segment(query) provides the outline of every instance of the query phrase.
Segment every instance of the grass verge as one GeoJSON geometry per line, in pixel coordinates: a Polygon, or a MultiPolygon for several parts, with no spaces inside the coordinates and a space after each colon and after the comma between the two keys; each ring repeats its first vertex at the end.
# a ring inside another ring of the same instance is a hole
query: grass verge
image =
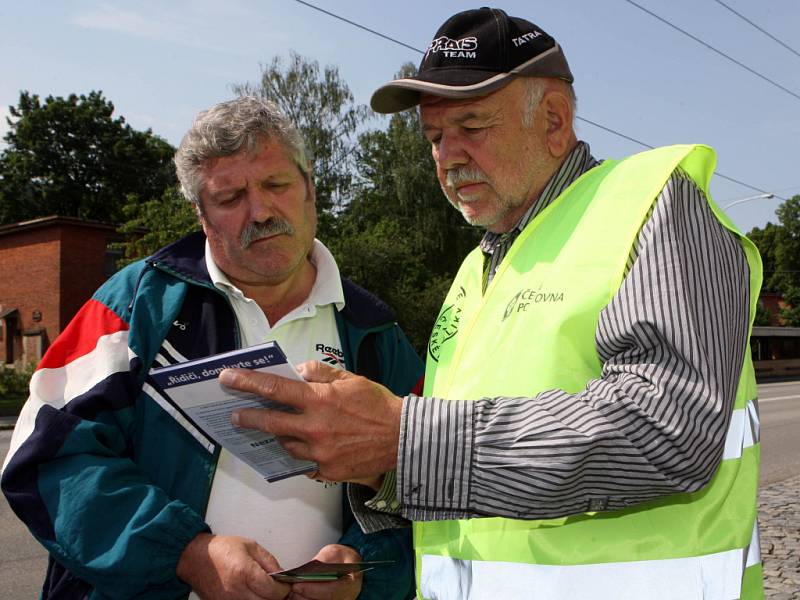
{"type": "Polygon", "coordinates": [[[0,397],[0,416],[14,416],[18,415],[27,397],[25,396],[6,396],[4,397],[0,397]]]}

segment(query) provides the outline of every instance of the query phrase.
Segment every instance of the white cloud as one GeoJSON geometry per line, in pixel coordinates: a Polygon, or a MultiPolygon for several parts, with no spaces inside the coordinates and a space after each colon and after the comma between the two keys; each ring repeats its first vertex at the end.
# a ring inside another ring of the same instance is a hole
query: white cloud
{"type": "Polygon", "coordinates": [[[136,11],[120,9],[105,3],[92,10],[78,15],[71,19],[71,23],[85,28],[117,32],[135,36],[162,38],[167,38],[169,31],[167,24],[160,20],[149,20],[136,11]]]}
{"type": "Polygon", "coordinates": [[[109,2],[100,3],[95,7],[77,14],[69,20],[72,24],[83,28],[117,33],[129,36],[150,39],[217,51],[230,50],[230,48],[208,41],[216,39],[215,29],[220,22],[234,19],[246,23],[254,17],[248,10],[234,1],[226,2],[191,3],[191,8],[186,7],[184,3],[176,3],[165,6],[157,2],[147,2],[139,4],[140,10],[134,10],[109,2]]]}

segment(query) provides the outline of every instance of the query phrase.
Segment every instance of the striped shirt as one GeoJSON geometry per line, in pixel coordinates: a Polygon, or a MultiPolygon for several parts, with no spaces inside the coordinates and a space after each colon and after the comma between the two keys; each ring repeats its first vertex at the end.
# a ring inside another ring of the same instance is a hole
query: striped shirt
{"type": "MultiPolygon", "coordinates": [[[[714,216],[702,192],[686,174],[677,169],[666,183],[638,236],[621,288],[601,313],[596,333],[596,350],[603,364],[601,375],[575,395],[553,389],[528,398],[501,397],[466,400],[410,396],[404,401],[395,490],[387,490],[395,475],[366,506],[398,513],[411,520],[452,519],[491,516],[531,519],[557,517],[587,511],[619,509],[670,494],[696,490],[707,484],[720,462],[747,341],[749,310],[749,269],[741,246],[714,216]]],[[[579,143],[511,234],[487,234],[481,243],[492,273],[522,228],[581,174],[596,164],[585,143],[579,143]]],[[[356,510],[364,530],[376,530],[399,522],[393,514],[356,510]]]]}

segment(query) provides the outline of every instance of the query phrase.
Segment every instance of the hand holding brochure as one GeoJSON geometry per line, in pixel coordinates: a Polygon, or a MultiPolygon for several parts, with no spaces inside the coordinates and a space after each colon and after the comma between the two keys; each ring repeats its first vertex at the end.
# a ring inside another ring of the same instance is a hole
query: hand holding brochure
{"type": "Polygon", "coordinates": [[[292,379],[303,381],[276,341],[155,369],[149,374],[167,398],[183,415],[212,440],[249,465],[270,482],[315,470],[316,464],[292,458],[271,434],[234,427],[230,422],[230,416],[233,410],[244,408],[265,408],[288,411],[292,410],[283,405],[269,401],[259,396],[226,388],[219,383],[218,378],[220,372],[226,368],[247,368],[271,373],[292,379]]]}
{"type": "Polygon", "coordinates": [[[273,580],[287,583],[310,582],[320,582],[337,580],[351,573],[362,572],[376,567],[393,563],[395,561],[371,561],[352,563],[324,563],[317,560],[313,560],[297,567],[279,572],[269,573],[273,580]]]}

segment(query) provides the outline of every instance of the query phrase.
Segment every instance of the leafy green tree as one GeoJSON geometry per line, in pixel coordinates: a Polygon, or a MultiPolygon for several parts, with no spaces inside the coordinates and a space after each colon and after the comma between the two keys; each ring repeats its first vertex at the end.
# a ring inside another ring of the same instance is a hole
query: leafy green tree
{"type": "Polygon", "coordinates": [[[776,271],[770,281],[771,285],[785,293],[789,288],[800,287],[800,195],[796,195],[780,205],[776,211],[781,227],[777,235],[775,251],[775,261],[776,271]]]}
{"type": "Polygon", "coordinates": [[[135,196],[130,196],[123,207],[125,222],[118,228],[119,232],[125,235],[126,241],[116,245],[123,253],[123,258],[117,263],[120,267],[151,254],[160,248],[200,228],[197,216],[190,202],[184,198],[177,185],[166,188],[161,197],[142,202],[135,196]]]}
{"type": "Polygon", "coordinates": [[[287,66],[280,57],[274,57],[268,66],[262,65],[260,81],[256,84],[248,83],[233,85],[233,91],[239,95],[254,95],[274,102],[302,133],[308,151],[314,162],[314,173],[321,232],[329,231],[336,214],[350,200],[355,168],[355,150],[357,130],[368,117],[367,107],[356,105],[348,85],[341,79],[337,67],[328,65],[321,71],[318,63],[291,51],[287,66]]]}
{"type": "MultiPolygon", "coordinates": [[[[338,216],[335,236],[326,241],[336,257],[342,272],[377,294],[392,306],[415,347],[423,354],[434,321],[454,275],[464,257],[480,239],[481,231],[468,225],[458,211],[447,202],[439,186],[429,144],[423,137],[417,111],[406,111],[392,116],[386,130],[364,132],[359,139],[358,161],[359,177],[353,198],[338,216]]],[[[398,76],[413,74],[414,66],[404,65],[398,76]]]]}
{"type": "MultiPolygon", "coordinates": [[[[273,58],[269,65],[261,67],[261,76],[258,83],[236,84],[232,86],[236,95],[252,95],[272,101],[294,122],[303,135],[309,154],[314,160],[314,175],[320,220],[318,235],[325,240],[333,236],[338,208],[348,202],[352,193],[353,177],[355,170],[355,136],[357,128],[367,117],[366,107],[354,105],[352,94],[347,85],[340,77],[336,67],[328,66],[321,71],[317,62],[306,59],[292,52],[287,66],[280,57],[273,58]]],[[[126,222],[119,230],[131,237],[122,246],[124,253],[123,264],[148,255],[158,248],[197,228],[197,219],[189,204],[182,199],[177,189],[170,188],[145,203],[131,196],[123,209],[126,222]]]]}
{"type": "Polygon", "coordinates": [[[780,311],[780,318],[786,326],[795,327],[800,327],[800,287],[796,286],[791,286],[783,294],[787,306],[780,311]]]}
{"type": "MultiPolygon", "coordinates": [[[[459,212],[448,204],[439,186],[428,142],[422,137],[418,114],[414,110],[392,116],[385,130],[363,131],[354,142],[357,129],[365,123],[366,109],[354,105],[350,91],[332,66],[321,72],[317,64],[293,53],[287,67],[277,58],[263,69],[260,83],[235,85],[235,93],[256,95],[274,101],[299,127],[315,160],[315,176],[320,216],[318,235],[334,253],[342,273],[365,286],[391,305],[416,348],[422,353],[445,294],[461,261],[480,239],[482,231],[466,224],[459,212]]],[[[122,230],[134,236],[125,248],[126,261],[141,257],[195,227],[195,220],[174,190],[151,202],[129,202],[124,209],[128,222],[122,230]]],[[[401,73],[413,72],[412,65],[405,65],[401,73]]]]}
{"type": "Polygon", "coordinates": [[[771,326],[771,314],[762,301],[758,301],[756,308],[756,314],[754,320],[754,326],[771,326]]]}
{"type": "Polygon", "coordinates": [[[380,220],[371,227],[363,230],[350,229],[350,223],[340,223],[337,238],[328,244],[335,256],[341,272],[379,296],[394,309],[398,321],[419,353],[423,353],[435,318],[451,282],[452,276],[432,273],[425,265],[426,256],[418,250],[424,243],[421,232],[406,229],[394,220],[386,218],[380,220]]]}
{"type": "Polygon", "coordinates": [[[167,142],[147,131],[137,131],[127,125],[123,117],[113,118],[114,106],[98,91],[78,96],[73,94],[66,98],[49,96],[43,101],[36,95],[26,91],[21,93],[18,105],[10,107],[9,130],[4,139],[7,145],[0,157],[0,224],[55,214],[117,223],[122,219],[122,205],[126,197],[133,195],[143,200],[159,197],[175,180],[170,161],[174,150],[167,142]]]}
{"type": "Polygon", "coordinates": [[[405,230],[420,232],[420,245],[417,249],[425,258],[425,266],[435,273],[452,277],[466,254],[474,247],[481,235],[481,230],[467,224],[458,210],[454,209],[445,198],[438,182],[429,144],[422,135],[417,111],[408,111],[393,115],[386,130],[369,132],[361,136],[359,159],[361,181],[360,190],[345,211],[345,218],[358,223],[363,230],[383,218],[389,218],[401,224],[405,230]]]}
{"type": "Polygon", "coordinates": [[[748,233],[748,236],[758,249],[762,259],[763,267],[763,282],[762,289],[772,291],[776,289],[772,282],[772,278],[777,275],[776,258],[776,251],[778,244],[778,240],[782,227],[771,222],[766,224],[764,228],[755,228],[748,233]]]}
{"type": "Polygon", "coordinates": [[[800,326],[800,195],[796,195],[780,205],[776,211],[779,221],[778,225],[768,223],[763,229],[756,228],[749,232],[748,236],[757,246],[761,254],[764,265],[764,289],[781,292],[788,306],[779,313],[783,324],[789,326],[800,326]]]}

